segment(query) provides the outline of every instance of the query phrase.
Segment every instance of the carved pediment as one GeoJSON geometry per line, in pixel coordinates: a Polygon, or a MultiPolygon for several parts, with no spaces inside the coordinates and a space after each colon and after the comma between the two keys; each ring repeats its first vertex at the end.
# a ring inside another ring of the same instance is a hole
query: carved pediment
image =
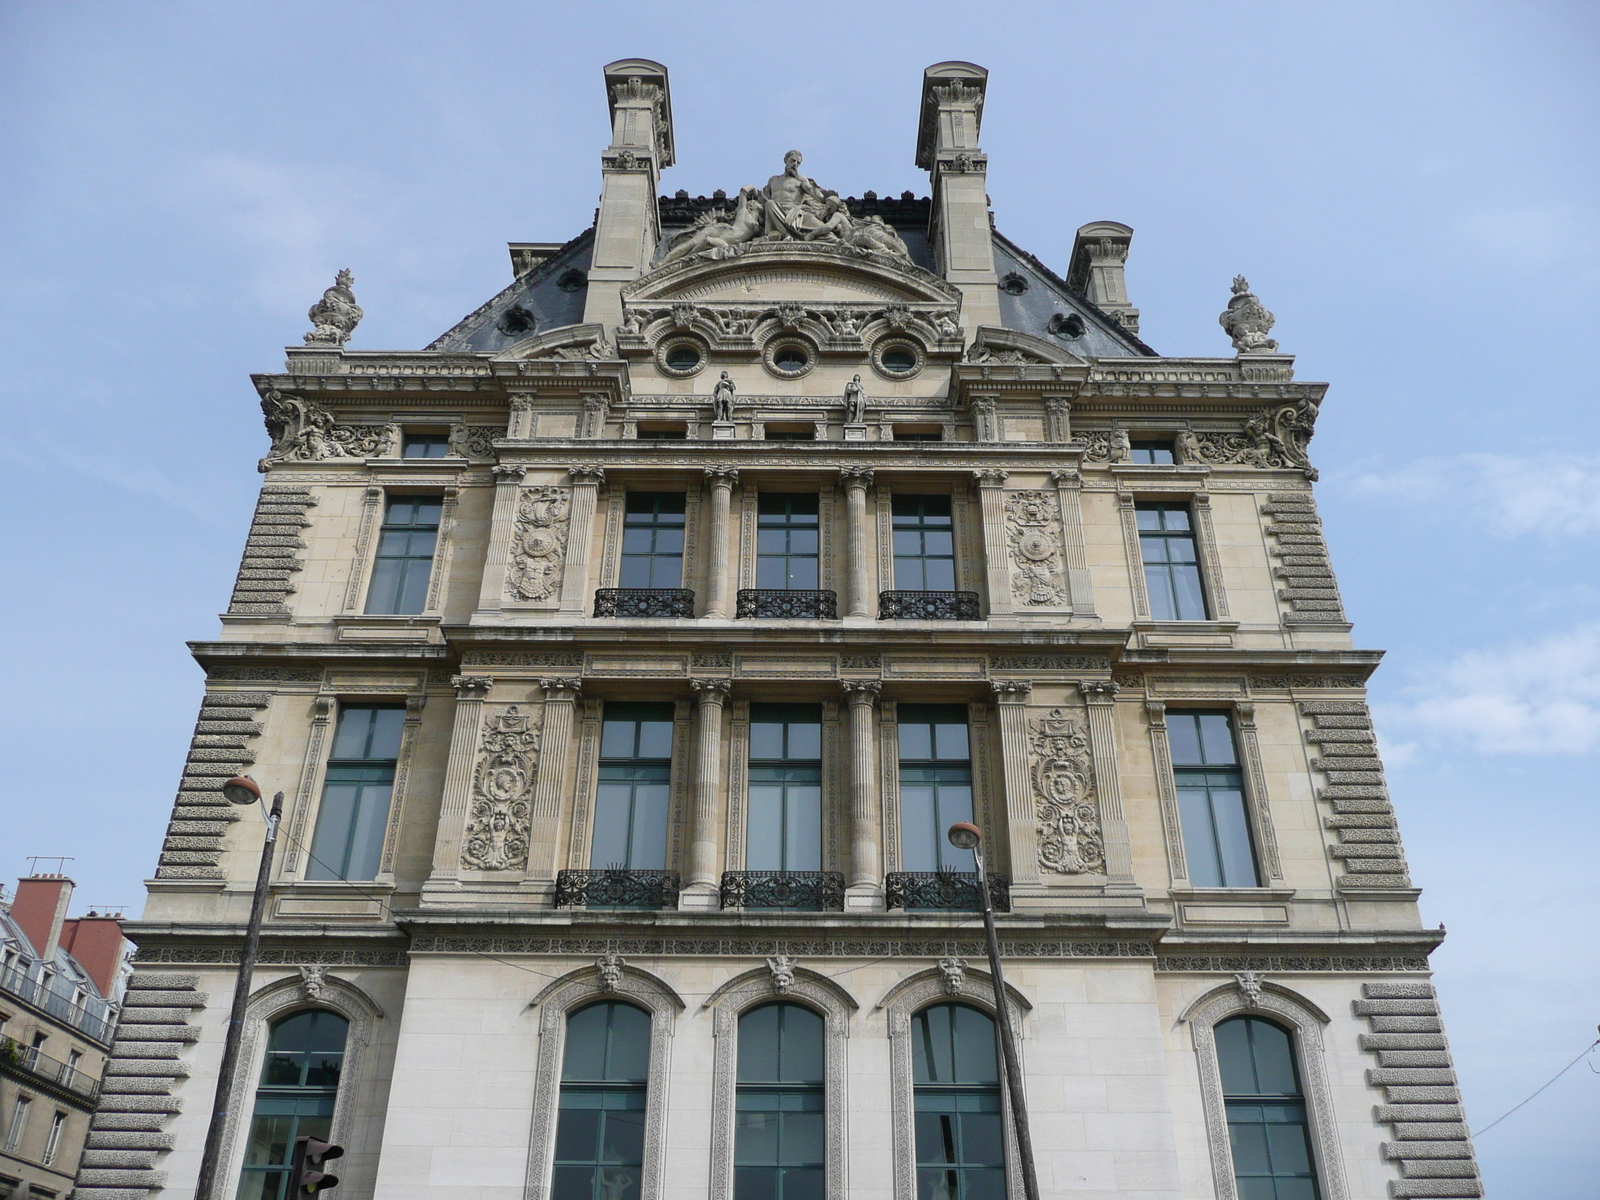
{"type": "Polygon", "coordinates": [[[1021,331],[993,326],[982,326],[966,357],[966,362],[983,365],[1006,364],[1026,365],[1047,364],[1086,365],[1086,360],[1050,341],[1021,331]]]}
{"type": "Polygon", "coordinates": [[[902,257],[824,243],[783,241],[749,243],[723,259],[685,258],[660,266],[622,289],[625,301],[719,301],[748,304],[788,299],[827,301],[892,301],[949,304],[959,302],[959,289],[902,257]]]}
{"type": "Polygon", "coordinates": [[[495,361],[550,360],[613,360],[617,355],[605,337],[605,327],[597,323],[565,326],[537,333],[506,347],[493,356],[495,361]]]}

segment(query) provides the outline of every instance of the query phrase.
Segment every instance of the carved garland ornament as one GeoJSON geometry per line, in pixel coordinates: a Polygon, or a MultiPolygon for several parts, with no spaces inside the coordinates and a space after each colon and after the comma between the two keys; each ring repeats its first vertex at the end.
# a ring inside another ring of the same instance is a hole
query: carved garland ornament
{"type": "Polygon", "coordinates": [[[1090,742],[1080,724],[1057,708],[1029,723],[1030,772],[1035,792],[1039,863],[1042,869],[1061,874],[1097,873],[1105,870],[1104,848],[1092,771],[1090,742]]]}
{"type": "Polygon", "coordinates": [[[473,780],[473,795],[461,858],[463,868],[482,870],[512,870],[524,868],[528,862],[531,818],[531,790],[539,747],[539,733],[532,725],[532,716],[513,704],[503,713],[490,716],[485,722],[481,754],[473,780]]]}
{"type": "Polygon", "coordinates": [[[1062,563],[1062,533],[1059,500],[1053,493],[1042,491],[1018,491],[1007,496],[1006,503],[1007,538],[1012,565],[1011,592],[1019,603],[1036,606],[1063,606],[1069,603],[1062,563]]]}
{"type": "Polygon", "coordinates": [[[506,596],[516,600],[539,601],[550,599],[559,590],[566,551],[571,501],[571,487],[541,486],[522,490],[519,497],[506,583],[506,596]]]}

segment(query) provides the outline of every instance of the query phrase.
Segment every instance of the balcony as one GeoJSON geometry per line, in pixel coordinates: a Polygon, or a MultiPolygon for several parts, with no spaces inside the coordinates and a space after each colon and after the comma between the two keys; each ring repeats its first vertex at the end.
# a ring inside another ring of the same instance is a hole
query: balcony
{"type": "Polygon", "coordinates": [[[69,1064],[42,1054],[36,1047],[26,1046],[8,1037],[0,1037],[0,1070],[24,1081],[53,1090],[62,1089],[92,1106],[99,1094],[99,1081],[69,1064]]]}
{"type": "Polygon", "coordinates": [[[558,872],[555,893],[555,907],[660,909],[677,907],[681,876],[676,871],[658,870],[634,870],[616,867],[596,870],[562,870],[558,872]]]}
{"type": "Polygon", "coordinates": [[[694,618],[695,592],[691,589],[606,588],[596,590],[594,604],[594,617],[649,618],[694,618]]]}
{"type": "MultiPolygon", "coordinates": [[[[889,872],[885,878],[887,909],[980,912],[982,907],[976,872],[889,872]]],[[[1002,875],[991,875],[988,880],[991,904],[996,912],[1010,912],[1009,878],[1002,875]]]]}
{"type": "Polygon", "coordinates": [[[898,590],[879,592],[879,620],[955,620],[974,621],[982,619],[979,593],[964,591],[912,591],[898,590]]]}
{"type": "Polygon", "coordinates": [[[721,876],[720,899],[722,908],[761,909],[783,909],[809,911],[843,911],[846,886],[844,874],[838,872],[730,871],[721,876]]]}
{"type": "Polygon", "coordinates": [[[740,589],[737,594],[736,618],[837,619],[837,596],[834,590],[740,589]]]}
{"type": "Polygon", "coordinates": [[[24,1002],[69,1025],[90,1039],[107,1046],[111,1044],[116,1016],[107,1005],[100,1013],[73,1002],[71,998],[53,990],[19,970],[13,968],[0,972],[0,991],[11,995],[24,1002]]]}

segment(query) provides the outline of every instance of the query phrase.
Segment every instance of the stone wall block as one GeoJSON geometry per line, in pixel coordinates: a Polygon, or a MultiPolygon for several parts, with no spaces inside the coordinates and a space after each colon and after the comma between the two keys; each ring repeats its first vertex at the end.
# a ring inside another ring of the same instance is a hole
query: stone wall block
{"type": "Polygon", "coordinates": [[[1384,1158],[1392,1160],[1447,1159],[1471,1159],[1473,1154],[1470,1142],[1463,1139],[1458,1140],[1391,1142],[1382,1143],[1380,1149],[1384,1158]]]}
{"type": "Polygon", "coordinates": [[[94,1117],[94,1130],[111,1132],[122,1131],[132,1132],[161,1131],[167,1117],[167,1113],[125,1112],[109,1109],[103,1102],[94,1117]]]}
{"type": "Polygon", "coordinates": [[[1474,1198],[1483,1196],[1482,1183],[1476,1179],[1446,1180],[1405,1179],[1389,1182],[1390,1195],[1398,1200],[1410,1200],[1414,1198],[1474,1198]]]}
{"type": "Polygon", "coordinates": [[[1435,1033],[1431,1034],[1405,1032],[1407,1033],[1376,1033],[1359,1035],[1358,1042],[1362,1049],[1376,1050],[1447,1050],[1443,1035],[1435,1033]]]}
{"type": "Polygon", "coordinates": [[[103,1096],[116,1095],[166,1095],[171,1091],[175,1077],[170,1075],[160,1076],[129,1076],[119,1075],[106,1077],[102,1082],[101,1091],[103,1096]]]}
{"type": "Polygon", "coordinates": [[[152,1059],[177,1058],[182,1052],[181,1044],[173,1042],[124,1041],[119,1040],[113,1044],[113,1054],[119,1057],[152,1059]]]}
{"type": "Polygon", "coordinates": [[[1377,1056],[1381,1068],[1435,1068],[1452,1066],[1448,1051],[1424,1050],[1381,1050],[1377,1056]]]}
{"type": "Polygon", "coordinates": [[[159,1023],[130,1023],[129,1017],[143,1017],[143,1010],[136,1010],[124,1016],[115,1033],[118,1041],[162,1041],[176,1043],[193,1043],[199,1040],[200,1032],[198,1027],[185,1024],[159,1023]]]}
{"type": "Polygon", "coordinates": [[[86,1147],[101,1149],[139,1149],[170,1150],[176,1146],[176,1135],[164,1132],[142,1131],[118,1132],[106,1130],[90,1131],[86,1138],[86,1147]]]}
{"type": "Polygon", "coordinates": [[[1387,1086],[1385,1090],[1387,1102],[1394,1105],[1432,1104],[1437,1105],[1460,1105],[1461,1097],[1457,1086],[1387,1086]]]}
{"type": "Polygon", "coordinates": [[[182,1098],[168,1096],[117,1095],[101,1097],[100,1112],[124,1112],[154,1114],[170,1114],[182,1111],[182,1098]]]}
{"type": "Polygon", "coordinates": [[[86,1149],[81,1157],[80,1168],[130,1168],[148,1170],[154,1167],[157,1159],[157,1152],[153,1150],[121,1149],[86,1149]]]}
{"type": "Polygon", "coordinates": [[[1399,1085],[1455,1085],[1457,1081],[1455,1072],[1451,1069],[1434,1067],[1382,1067],[1367,1069],[1366,1078],[1369,1085],[1393,1087],[1399,1085]]]}
{"type": "Polygon", "coordinates": [[[190,1066],[188,1062],[181,1060],[113,1059],[107,1062],[104,1074],[107,1079],[116,1076],[156,1076],[168,1078],[187,1077],[190,1073],[190,1066]]]}
{"type": "MultiPolygon", "coordinates": [[[[1430,1141],[1455,1138],[1464,1139],[1469,1135],[1465,1123],[1422,1121],[1420,1122],[1395,1122],[1392,1127],[1397,1140],[1425,1140],[1430,1141]]],[[[1375,1110],[1383,1106],[1374,1106],[1375,1110]]]]}
{"type": "Polygon", "coordinates": [[[1391,982],[1363,983],[1361,992],[1365,998],[1370,1000],[1389,999],[1436,999],[1437,995],[1436,990],[1431,983],[1424,981],[1406,981],[1402,982],[1391,982]]]}
{"type": "Polygon", "coordinates": [[[115,1170],[84,1169],[79,1172],[78,1179],[79,1187],[77,1195],[83,1196],[86,1189],[110,1187],[133,1187],[147,1189],[166,1186],[167,1177],[166,1172],[124,1169],[115,1170]]]}

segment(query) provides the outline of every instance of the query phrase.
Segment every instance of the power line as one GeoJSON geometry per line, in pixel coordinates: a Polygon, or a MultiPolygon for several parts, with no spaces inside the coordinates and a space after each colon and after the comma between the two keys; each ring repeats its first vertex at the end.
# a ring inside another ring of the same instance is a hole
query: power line
{"type": "Polygon", "coordinates": [[[1543,1085],[1530,1095],[1487,1126],[1470,1136],[1480,1137],[1530,1102],[1555,1082],[1563,1075],[1596,1048],[1600,1046],[1600,1038],[1598,1038],[1543,1085]]]}

